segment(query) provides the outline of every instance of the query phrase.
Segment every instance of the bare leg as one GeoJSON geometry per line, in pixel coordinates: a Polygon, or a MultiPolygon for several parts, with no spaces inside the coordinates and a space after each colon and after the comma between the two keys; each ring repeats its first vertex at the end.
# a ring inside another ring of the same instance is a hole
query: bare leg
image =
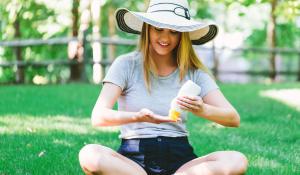
{"type": "Polygon", "coordinates": [[[244,174],[246,171],[248,162],[246,157],[241,153],[236,151],[217,151],[219,152],[214,152],[202,157],[197,158],[189,162],[188,162],[179,168],[174,175],[237,175],[244,174]]]}
{"type": "Polygon", "coordinates": [[[126,175],[147,175],[145,171],[138,164],[109,148],[101,145],[94,144],[90,144],[85,146],[80,150],[79,154],[79,158],[80,164],[84,172],[88,175],[121,175],[119,174],[126,175]]]}

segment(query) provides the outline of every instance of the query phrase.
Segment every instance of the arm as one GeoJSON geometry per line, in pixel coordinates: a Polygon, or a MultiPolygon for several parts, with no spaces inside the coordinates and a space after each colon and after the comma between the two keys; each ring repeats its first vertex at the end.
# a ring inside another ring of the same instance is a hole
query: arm
{"type": "Polygon", "coordinates": [[[238,127],[240,123],[240,117],[238,113],[235,109],[228,101],[224,96],[220,90],[215,90],[211,92],[209,92],[204,98],[203,96],[203,100],[199,97],[198,96],[192,97],[178,97],[177,100],[178,103],[181,107],[183,109],[191,112],[197,116],[210,120],[222,125],[227,126],[234,127],[238,127]]]}
{"type": "Polygon", "coordinates": [[[103,87],[95,105],[93,109],[92,114],[91,120],[93,126],[114,126],[119,125],[136,122],[149,122],[154,123],[171,122],[171,120],[167,119],[165,117],[154,114],[153,112],[147,109],[141,109],[141,110],[137,112],[133,112],[117,111],[112,109],[115,103],[119,97],[121,95],[122,91],[120,87],[114,84],[110,83],[104,83],[103,87]]]}

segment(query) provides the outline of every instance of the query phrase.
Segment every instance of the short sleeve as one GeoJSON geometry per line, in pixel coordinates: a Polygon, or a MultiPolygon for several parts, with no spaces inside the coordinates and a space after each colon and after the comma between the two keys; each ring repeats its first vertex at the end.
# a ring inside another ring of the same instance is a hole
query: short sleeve
{"type": "Polygon", "coordinates": [[[210,92],[214,90],[219,89],[219,87],[216,83],[214,79],[207,73],[203,71],[199,70],[198,69],[195,73],[195,77],[194,78],[196,83],[201,87],[201,91],[200,95],[202,98],[204,97],[210,92]]]}
{"type": "Polygon", "coordinates": [[[125,57],[119,56],[121,57],[116,58],[110,67],[108,71],[103,80],[103,84],[107,82],[112,83],[118,86],[124,91],[124,89],[126,89],[128,82],[129,66],[129,62],[130,60],[125,57]]]}

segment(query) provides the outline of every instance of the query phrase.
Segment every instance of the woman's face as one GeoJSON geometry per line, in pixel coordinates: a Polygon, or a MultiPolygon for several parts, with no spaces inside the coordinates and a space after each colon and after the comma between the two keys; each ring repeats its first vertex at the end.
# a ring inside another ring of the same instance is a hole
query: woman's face
{"type": "Polygon", "coordinates": [[[150,49],[155,52],[154,53],[159,55],[164,56],[171,54],[174,48],[178,45],[180,38],[180,32],[175,31],[173,30],[161,28],[157,28],[153,26],[150,26],[149,32],[150,34],[150,49]]]}

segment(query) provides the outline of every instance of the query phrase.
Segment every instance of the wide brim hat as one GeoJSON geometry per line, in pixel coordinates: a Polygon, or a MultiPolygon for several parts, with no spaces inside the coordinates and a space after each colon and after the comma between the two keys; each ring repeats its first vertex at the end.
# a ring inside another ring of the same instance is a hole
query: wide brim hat
{"type": "Polygon", "coordinates": [[[117,9],[115,15],[117,23],[118,28],[123,31],[128,33],[139,34],[141,33],[143,24],[144,22],[153,26],[160,28],[165,28],[170,29],[181,32],[189,32],[189,34],[193,45],[199,45],[204,44],[212,40],[216,36],[218,32],[218,28],[216,24],[197,21],[190,17],[188,2],[185,0],[151,0],[148,8],[147,12],[139,12],[131,11],[127,9],[123,8],[117,9]]]}

